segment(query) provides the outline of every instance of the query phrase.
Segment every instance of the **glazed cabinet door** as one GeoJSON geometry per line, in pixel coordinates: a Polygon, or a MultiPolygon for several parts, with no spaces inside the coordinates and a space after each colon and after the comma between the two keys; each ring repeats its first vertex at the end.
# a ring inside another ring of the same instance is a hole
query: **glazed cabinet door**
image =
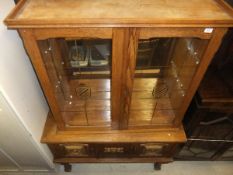
{"type": "Polygon", "coordinates": [[[209,35],[205,35],[204,31],[199,29],[194,32],[190,30],[191,33],[187,35],[188,32],[184,29],[180,29],[178,32],[171,29],[162,30],[154,29],[142,29],[140,31],[136,56],[136,64],[134,74],[134,81],[132,89],[132,96],[129,115],[128,126],[130,128],[141,127],[145,128],[146,127],[151,128],[160,125],[164,126],[169,126],[173,125],[175,118],[178,117],[178,112],[183,106],[184,98],[190,94],[188,90],[191,84],[197,70],[202,61],[202,58],[209,41],[209,35]]]}
{"type": "Polygon", "coordinates": [[[225,30],[209,28],[138,28],[134,30],[131,28],[127,47],[130,54],[126,51],[126,55],[129,60],[124,73],[125,77],[124,91],[122,97],[125,93],[125,99],[122,103],[126,105],[122,108],[124,111],[124,118],[121,123],[123,129],[139,129],[165,127],[175,127],[179,126],[186,110],[210,61],[217,49],[225,30]]]}
{"type": "Polygon", "coordinates": [[[64,122],[67,127],[101,126],[110,126],[111,108],[111,39],[98,39],[93,36],[90,38],[54,38],[38,41],[39,46],[44,63],[56,97],[60,113],[64,122]]]}
{"type": "Polygon", "coordinates": [[[26,46],[41,83],[52,113],[60,129],[79,128],[79,129],[100,128],[111,129],[111,96],[112,90],[111,86],[112,78],[112,28],[77,28],[75,29],[43,29],[27,30],[21,31],[26,46]]]}
{"type": "Polygon", "coordinates": [[[122,129],[127,128],[128,121],[127,119],[131,99],[134,68],[136,59],[136,50],[138,39],[137,28],[85,28],[63,29],[31,29],[19,30],[23,37],[24,43],[38,76],[55,121],[60,129],[95,130],[103,130],[122,129]]]}

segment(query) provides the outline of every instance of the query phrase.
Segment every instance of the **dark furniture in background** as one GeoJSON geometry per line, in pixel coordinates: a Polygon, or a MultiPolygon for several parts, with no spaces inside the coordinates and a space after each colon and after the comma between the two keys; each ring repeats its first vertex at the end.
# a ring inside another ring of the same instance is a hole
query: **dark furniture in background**
{"type": "Polygon", "coordinates": [[[189,141],[184,145],[176,157],[176,158],[186,160],[233,160],[233,30],[231,29],[225,37],[223,42],[219,50],[215,56],[194,98],[184,119],[185,130],[189,141]]]}

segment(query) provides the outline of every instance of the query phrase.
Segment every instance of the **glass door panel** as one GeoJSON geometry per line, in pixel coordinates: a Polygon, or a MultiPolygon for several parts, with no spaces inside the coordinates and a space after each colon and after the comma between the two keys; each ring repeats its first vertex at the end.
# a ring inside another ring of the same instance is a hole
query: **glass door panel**
{"type": "Polygon", "coordinates": [[[143,126],[147,125],[151,126],[156,125],[170,125],[176,116],[177,111],[181,108],[183,99],[186,94],[193,77],[200,62],[203,53],[209,41],[195,38],[151,38],[149,39],[139,39],[136,62],[136,66],[134,83],[129,118],[129,126],[143,126]]]}
{"type": "Polygon", "coordinates": [[[112,43],[110,39],[86,39],[64,38],[58,38],[54,39],[50,39],[41,41],[38,41],[43,59],[50,81],[52,84],[62,117],[67,127],[101,126],[110,127],[111,121],[110,122],[111,114],[111,48],[112,43]]]}

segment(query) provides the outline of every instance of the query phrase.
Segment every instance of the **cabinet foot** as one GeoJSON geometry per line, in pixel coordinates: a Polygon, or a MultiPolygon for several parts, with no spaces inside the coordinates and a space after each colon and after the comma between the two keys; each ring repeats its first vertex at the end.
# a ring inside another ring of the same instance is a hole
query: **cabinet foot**
{"type": "Polygon", "coordinates": [[[72,165],[71,165],[67,163],[62,165],[64,165],[64,171],[67,172],[71,172],[72,170],[72,165]]]}
{"type": "Polygon", "coordinates": [[[161,170],[161,164],[159,163],[154,163],[154,170],[161,170]]]}

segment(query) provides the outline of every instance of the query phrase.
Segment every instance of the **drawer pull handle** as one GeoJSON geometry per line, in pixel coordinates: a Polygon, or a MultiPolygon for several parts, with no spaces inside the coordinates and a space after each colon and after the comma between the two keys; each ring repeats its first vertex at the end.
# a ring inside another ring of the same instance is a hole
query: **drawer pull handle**
{"type": "Polygon", "coordinates": [[[105,149],[104,147],[104,152],[107,153],[123,153],[124,152],[124,148],[122,147],[106,147],[105,149]]]}

